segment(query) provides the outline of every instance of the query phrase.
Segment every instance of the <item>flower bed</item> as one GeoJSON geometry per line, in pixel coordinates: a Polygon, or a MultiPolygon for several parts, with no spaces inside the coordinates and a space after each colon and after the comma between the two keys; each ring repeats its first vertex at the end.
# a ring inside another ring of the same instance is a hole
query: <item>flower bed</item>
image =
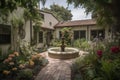
{"type": "Polygon", "coordinates": [[[73,75],[72,76],[72,80],[119,80],[120,78],[119,79],[120,73],[120,46],[114,45],[113,45],[107,44],[109,45],[105,45],[101,47],[102,46],[98,46],[89,52],[89,54],[87,54],[84,56],[80,57],[77,59],[76,60],[72,67],[72,71],[73,75]]]}
{"type": "Polygon", "coordinates": [[[34,80],[34,78],[38,73],[41,69],[41,68],[45,66],[48,62],[44,57],[39,54],[33,54],[27,57],[18,53],[19,52],[14,52],[5,56],[1,55],[2,58],[0,60],[0,78],[3,80],[34,80]]]}

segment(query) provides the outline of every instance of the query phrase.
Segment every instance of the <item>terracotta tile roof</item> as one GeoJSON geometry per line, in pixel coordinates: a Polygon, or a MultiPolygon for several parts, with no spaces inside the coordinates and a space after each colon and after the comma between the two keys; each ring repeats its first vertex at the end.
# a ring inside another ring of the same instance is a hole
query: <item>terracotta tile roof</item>
{"type": "Polygon", "coordinates": [[[96,23],[96,21],[92,19],[87,19],[89,20],[80,20],[72,21],[60,22],[55,26],[55,28],[62,27],[69,27],[78,26],[91,25],[95,25],[96,23]]]}

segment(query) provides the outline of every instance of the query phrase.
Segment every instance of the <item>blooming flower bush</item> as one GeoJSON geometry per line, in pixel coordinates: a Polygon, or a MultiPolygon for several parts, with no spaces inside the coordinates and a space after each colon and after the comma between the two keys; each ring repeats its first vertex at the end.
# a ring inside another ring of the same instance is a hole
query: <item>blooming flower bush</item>
{"type": "Polygon", "coordinates": [[[29,55],[29,58],[24,56],[24,55],[18,53],[18,52],[14,52],[7,55],[7,56],[1,59],[0,60],[0,78],[4,80],[10,80],[8,79],[15,80],[31,80],[35,79],[33,77],[33,75],[36,75],[40,70],[40,69],[48,63],[47,59],[46,59],[39,54],[35,53],[37,54],[33,54],[29,55]]]}
{"type": "Polygon", "coordinates": [[[101,48],[101,46],[95,47],[94,50],[91,50],[88,55],[87,53],[86,55],[81,57],[77,59],[76,60],[74,64],[73,65],[73,73],[78,75],[77,76],[76,78],[76,75],[74,75],[72,80],[80,80],[78,79],[83,80],[120,80],[119,75],[120,77],[120,46],[112,44],[113,43],[108,43],[110,44],[104,45],[105,46],[101,48]]]}
{"type": "Polygon", "coordinates": [[[15,53],[10,54],[4,59],[3,60],[0,65],[0,72],[3,74],[0,74],[1,77],[6,78],[9,76],[16,76],[16,73],[19,71],[20,67],[19,69],[20,62],[19,64],[19,59],[16,58],[19,58],[19,53],[17,52],[13,52],[15,53]]]}
{"type": "Polygon", "coordinates": [[[26,57],[29,56],[33,53],[34,53],[33,49],[34,48],[30,46],[30,43],[24,40],[23,39],[20,43],[20,49],[23,55],[24,54],[26,57]]]}

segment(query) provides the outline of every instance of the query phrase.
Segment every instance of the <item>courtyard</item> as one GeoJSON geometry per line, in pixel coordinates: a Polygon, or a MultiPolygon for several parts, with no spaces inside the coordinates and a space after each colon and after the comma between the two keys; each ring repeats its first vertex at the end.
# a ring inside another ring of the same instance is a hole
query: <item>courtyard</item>
{"type": "Polygon", "coordinates": [[[120,7],[119,9],[120,1],[118,0],[62,0],[64,1],[56,0],[10,0],[12,1],[6,0],[0,0],[0,80],[120,80],[120,14],[120,7]],[[84,16],[86,13],[88,16],[84,16]]]}

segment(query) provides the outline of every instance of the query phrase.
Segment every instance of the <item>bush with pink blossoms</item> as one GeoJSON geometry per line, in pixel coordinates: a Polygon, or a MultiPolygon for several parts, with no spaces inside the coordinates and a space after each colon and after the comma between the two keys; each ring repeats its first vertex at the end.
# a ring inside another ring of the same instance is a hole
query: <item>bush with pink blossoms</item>
{"type": "Polygon", "coordinates": [[[120,46],[114,44],[114,43],[110,43],[106,45],[103,46],[105,47],[100,48],[102,47],[98,45],[98,47],[95,47],[94,50],[91,50],[88,55],[87,53],[85,56],[82,56],[76,59],[76,60],[72,67],[72,73],[73,73],[77,75],[77,77],[74,75],[72,80],[77,80],[81,79],[79,80],[120,80],[120,76],[119,78],[120,74],[120,46]],[[79,75],[79,79],[78,79],[78,75],[79,75]]]}

